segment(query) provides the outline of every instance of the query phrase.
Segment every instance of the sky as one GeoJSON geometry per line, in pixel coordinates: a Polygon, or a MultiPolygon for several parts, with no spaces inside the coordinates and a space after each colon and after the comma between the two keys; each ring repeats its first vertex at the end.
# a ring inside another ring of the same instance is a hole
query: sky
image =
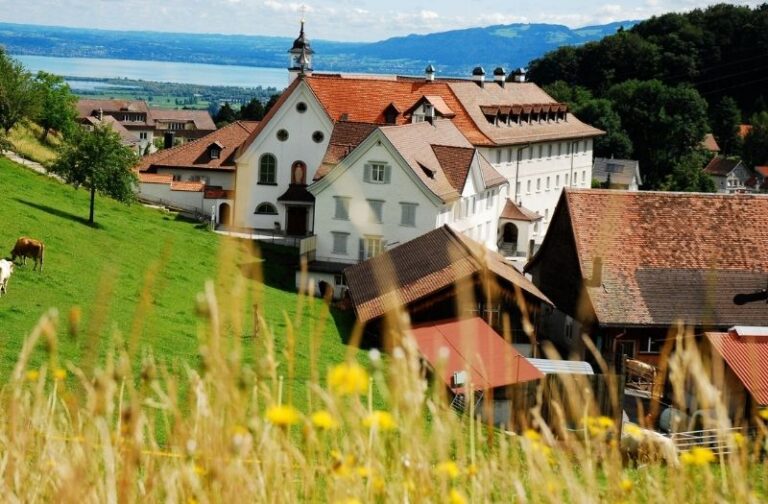
{"type": "MultiPolygon", "coordinates": [[[[91,28],[197,33],[217,33],[280,36],[295,36],[303,10],[309,38],[343,41],[372,41],[415,33],[420,34],[462,28],[514,23],[549,23],[577,27],[623,20],[644,19],[656,14],[685,11],[717,3],[709,0],[561,0],[555,2],[538,0],[385,0],[91,0],[0,0],[0,22],[35,24],[91,28]]],[[[754,6],[765,0],[738,0],[729,3],[754,6]]]]}

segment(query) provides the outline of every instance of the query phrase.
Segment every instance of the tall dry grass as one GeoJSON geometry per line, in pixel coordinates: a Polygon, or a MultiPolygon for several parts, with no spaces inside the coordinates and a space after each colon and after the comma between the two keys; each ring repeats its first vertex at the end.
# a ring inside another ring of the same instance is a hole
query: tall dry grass
{"type": "MultiPolygon", "coordinates": [[[[570,431],[565,424],[544,424],[534,407],[530,428],[516,435],[483,423],[470,414],[459,416],[449,408],[444,388],[427,383],[403,310],[392,313],[389,355],[371,351],[371,368],[364,369],[352,359],[339,363],[325,377],[314,371],[307,387],[307,409],[297,410],[285,384],[300,348],[312,347],[313,341],[296,341],[294,321],[287,320],[286,348],[276,348],[274,335],[259,316],[256,342],[261,357],[254,366],[245,365],[238,333],[247,326],[240,313],[243,279],[217,295],[211,282],[198,297],[201,364],[173,371],[116,336],[114,350],[102,361],[84,368],[58,361],[58,340],[78,331],[78,313],[46,312],[28,336],[15,368],[0,398],[0,494],[6,502],[298,502],[756,502],[765,499],[765,466],[760,453],[766,427],[759,418],[757,438],[727,437],[734,453],[718,459],[705,450],[682,456],[628,459],[617,439],[618,426],[609,418],[592,416],[587,393],[574,385],[558,408],[583,408],[583,427],[570,431]],[[41,367],[30,368],[30,357],[37,347],[45,349],[48,359],[41,367]],[[288,365],[280,365],[282,352],[288,365]]],[[[674,390],[693,382],[698,393],[718,412],[714,427],[730,427],[717,391],[706,373],[696,347],[682,330],[669,363],[674,390]]],[[[222,252],[234,265],[236,253],[222,252]]]]}

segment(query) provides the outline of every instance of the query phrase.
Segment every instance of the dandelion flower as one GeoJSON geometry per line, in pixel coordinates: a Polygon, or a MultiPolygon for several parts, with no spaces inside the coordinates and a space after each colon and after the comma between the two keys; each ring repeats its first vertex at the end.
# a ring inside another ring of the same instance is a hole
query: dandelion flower
{"type": "Polygon", "coordinates": [[[65,379],[67,375],[67,373],[65,369],[61,368],[57,368],[54,372],[53,375],[55,380],[57,381],[61,381],[65,379]]]}
{"type": "Polygon", "coordinates": [[[700,447],[695,447],[691,450],[680,455],[681,462],[686,465],[701,466],[707,465],[716,459],[714,452],[708,448],[700,447]]]}
{"type": "Polygon", "coordinates": [[[334,367],[329,371],[327,379],[329,389],[339,395],[345,395],[364,394],[368,391],[369,377],[367,371],[357,363],[343,363],[334,367]]]}
{"type": "Polygon", "coordinates": [[[39,376],[39,371],[34,369],[31,369],[26,372],[25,376],[27,380],[33,382],[38,380],[39,376]]]}
{"type": "Polygon", "coordinates": [[[396,423],[392,415],[388,411],[375,410],[375,411],[363,419],[363,425],[368,428],[375,428],[382,431],[387,431],[396,429],[396,423]]]}
{"type": "Polygon", "coordinates": [[[467,501],[463,494],[454,488],[452,488],[449,494],[449,500],[450,504],[466,504],[467,501]]]}
{"type": "Polygon", "coordinates": [[[632,438],[638,441],[642,440],[644,436],[644,430],[636,424],[632,423],[626,423],[623,427],[623,431],[632,438]]]}
{"type": "Polygon", "coordinates": [[[768,420],[768,408],[764,408],[759,411],[758,414],[763,420],[768,420]]]}
{"type": "Polygon", "coordinates": [[[275,425],[282,426],[287,426],[297,424],[300,418],[299,412],[294,407],[285,405],[274,405],[269,407],[266,413],[266,417],[269,422],[275,425]]]}
{"type": "Polygon", "coordinates": [[[369,468],[364,466],[356,467],[356,471],[358,475],[362,478],[366,478],[370,477],[371,472],[370,472],[369,468]]]}
{"type": "Polygon", "coordinates": [[[338,423],[332,416],[329,412],[324,410],[320,410],[312,414],[311,419],[313,425],[317,428],[324,430],[332,430],[338,428],[338,423]]]}
{"type": "Polygon", "coordinates": [[[471,464],[467,467],[466,471],[468,476],[473,477],[477,475],[478,469],[476,465],[475,464],[471,464]]]}
{"type": "Polygon", "coordinates": [[[745,445],[746,439],[744,435],[739,432],[735,432],[732,437],[735,445],[740,447],[745,445]]]}
{"type": "Polygon", "coordinates": [[[452,479],[458,478],[460,471],[457,465],[454,461],[447,461],[441,463],[437,465],[436,469],[436,473],[447,476],[452,479]]]}
{"type": "Polygon", "coordinates": [[[622,479],[619,486],[623,491],[628,492],[633,488],[633,483],[630,479],[626,478],[625,478],[623,479],[622,479]]]}

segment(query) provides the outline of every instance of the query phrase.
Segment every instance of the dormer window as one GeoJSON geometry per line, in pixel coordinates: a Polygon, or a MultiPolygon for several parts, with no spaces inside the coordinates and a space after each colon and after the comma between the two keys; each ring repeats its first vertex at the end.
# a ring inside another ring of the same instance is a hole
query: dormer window
{"type": "Polygon", "coordinates": [[[212,147],[210,150],[210,158],[213,159],[218,159],[220,156],[220,151],[218,147],[212,147]]]}

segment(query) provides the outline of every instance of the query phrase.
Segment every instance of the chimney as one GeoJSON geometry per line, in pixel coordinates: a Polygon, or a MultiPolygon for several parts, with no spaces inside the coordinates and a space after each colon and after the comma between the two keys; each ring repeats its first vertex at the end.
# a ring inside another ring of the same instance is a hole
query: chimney
{"type": "Polygon", "coordinates": [[[521,83],[526,82],[526,69],[525,69],[521,67],[519,68],[513,72],[512,77],[514,82],[521,83]]]}
{"type": "Polygon", "coordinates": [[[484,69],[480,66],[473,68],[472,75],[472,80],[477,83],[480,87],[484,87],[485,77],[485,73],[484,69]]]}
{"type": "Polygon", "coordinates": [[[430,64],[426,67],[425,72],[425,79],[430,82],[435,80],[435,75],[436,71],[433,65],[431,64],[430,64]]]}
{"type": "Polygon", "coordinates": [[[494,81],[500,85],[501,87],[505,87],[506,76],[506,72],[503,67],[497,67],[494,71],[493,73],[494,77],[494,81]]]}
{"type": "Polygon", "coordinates": [[[164,135],[164,148],[169,149],[167,148],[172,148],[174,143],[174,133],[172,132],[166,132],[164,135]]]}

